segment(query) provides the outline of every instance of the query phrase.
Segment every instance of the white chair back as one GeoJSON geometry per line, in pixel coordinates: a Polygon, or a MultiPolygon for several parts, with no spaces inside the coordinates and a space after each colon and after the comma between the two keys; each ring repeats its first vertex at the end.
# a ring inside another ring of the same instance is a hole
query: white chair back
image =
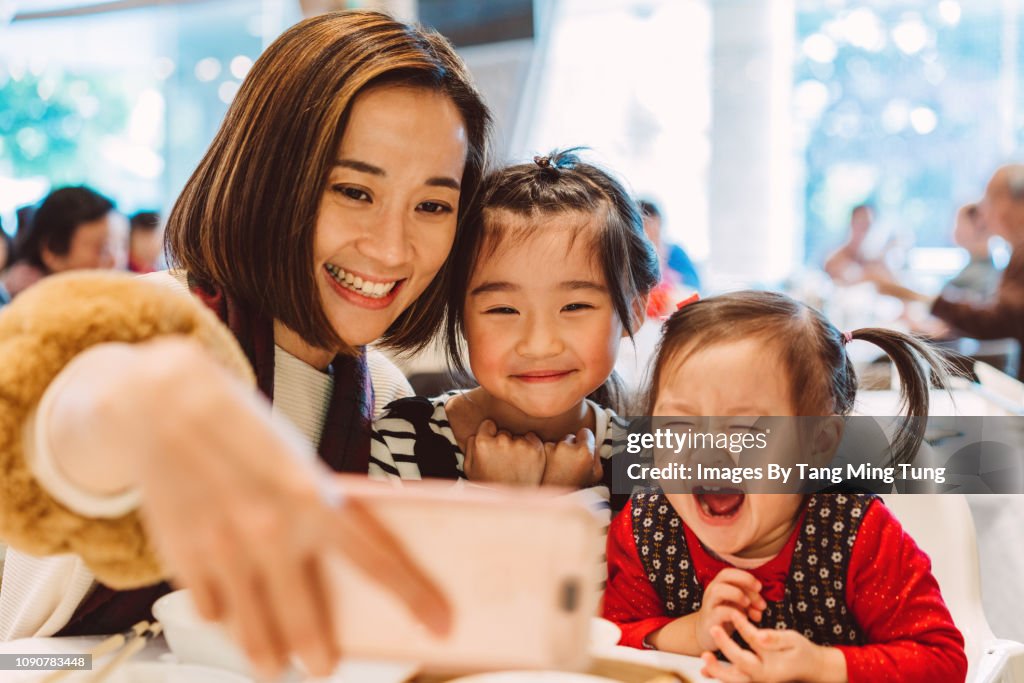
{"type": "MultiPolygon", "coordinates": [[[[969,667],[967,680],[972,682],[1003,681],[1007,683],[1024,683],[1024,678],[1013,674],[1013,655],[1020,649],[1019,644],[996,639],[989,625],[983,609],[977,544],[973,520],[965,498],[958,494],[922,494],[918,495],[883,495],[885,503],[922,550],[931,558],[932,569],[954,621],[964,636],[969,667]]],[[[1022,665],[1018,656],[1017,669],[1022,665]]]]}

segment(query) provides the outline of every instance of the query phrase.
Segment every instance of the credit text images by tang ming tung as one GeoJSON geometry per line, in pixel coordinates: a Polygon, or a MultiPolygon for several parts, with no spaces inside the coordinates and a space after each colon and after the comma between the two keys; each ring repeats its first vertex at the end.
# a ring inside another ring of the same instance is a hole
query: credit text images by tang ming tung
{"type": "Polygon", "coordinates": [[[731,417],[643,416],[618,421],[614,436],[617,455],[613,460],[613,492],[621,495],[655,487],[669,493],[690,493],[700,489],[728,488],[753,493],[869,492],[880,493],[1024,493],[1024,417],[935,417],[926,420],[902,417],[731,417]]]}

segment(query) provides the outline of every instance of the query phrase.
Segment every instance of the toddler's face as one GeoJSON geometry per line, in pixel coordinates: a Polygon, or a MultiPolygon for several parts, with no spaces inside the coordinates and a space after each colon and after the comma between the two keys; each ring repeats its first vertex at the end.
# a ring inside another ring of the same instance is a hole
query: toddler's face
{"type": "MultiPolygon", "coordinates": [[[[763,424],[749,418],[757,416],[792,416],[796,413],[785,371],[769,350],[770,344],[761,338],[717,343],[687,355],[681,354],[668,361],[661,374],[653,414],[657,416],[680,416],[691,418],[693,424],[724,430],[763,430],[763,424]],[[726,417],[743,417],[735,420],[717,419],[726,417]]],[[[777,553],[787,539],[803,497],[799,494],[771,493],[749,493],[744,485],[728,483],[713,494],[697,487],[694,493],[670,493],[666,495],[676,510],[705,546],[720,556],[761,557],[777,553]]],[[[800,450],[801,440],[796,420],[771,420],[767,448],[756,451],[757,462],[737,461],[727,449],[695,449],[681,454],[688,464],[718,467],[759,466],[789,458],[800,450]]]]}
{"type": "Polygon", "coordinates": [[[465,323],[470,366],[478,382],[491,396],[532,417],[556,417],[578,408],[579,402],[605,381],[612,371],[624,329],[613,307],[602,269],[590,246],[590,215],[561,212],[534,219],[543,224],[526,240],[507,235],[492,255],[485,251],[470,280],[465,307],[465,323]]]}

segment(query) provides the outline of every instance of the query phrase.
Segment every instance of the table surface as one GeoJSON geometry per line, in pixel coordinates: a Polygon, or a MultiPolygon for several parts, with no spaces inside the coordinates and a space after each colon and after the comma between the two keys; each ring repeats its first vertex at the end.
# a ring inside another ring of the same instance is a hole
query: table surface
{"type": "MultiPolygon", "coordinates": [[[[404,683],[416,673],[416,666],[401,663],[357,661],[343,661],[332,677],[319,679],[306,678],[303,683],[311,683],[315,680],[324,683],[404,683]]],[[[680,673],[695,683],[712,680],[699,675],[703,664],[699,658],[654,651],[615,646],[595,648],[594,655],[610,659],[616,659],[644,664],[680,673]]],[[[65,637],[61,638],[29,638],[0,643],[0,654],[25,654],[29,655],[85,653],[102,641],[104,637],[65,637]]],[[[130,661],[136,662],[165,662],[172,663],[176,661],[162,637],[150,643],[130,661]]],[[[41,680],[46,674],[40,671],[37,675],[18,674],[17,683],[41,680]]],[[[5,680],[0,672],[0,679],[5,680]]]]}

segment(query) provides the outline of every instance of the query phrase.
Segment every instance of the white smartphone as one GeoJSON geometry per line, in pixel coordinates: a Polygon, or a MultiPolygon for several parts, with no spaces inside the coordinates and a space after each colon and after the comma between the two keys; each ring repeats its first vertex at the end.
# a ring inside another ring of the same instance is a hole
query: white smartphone
{"type": "Polygon", "coordinates": [[[447,595],[453,610],[453,625],[448,637],[435,637],[413,617],[404,606],[341,556],[329,561],[327,569],[339,644],[345,656],[418,662],[426,672],[458,672],[517,668],[579,670],[589,665],[588,638],[591,618],[596,612],[603,569],[603,523],[577,498],[538,490],[477,488],[437,482],[406,484],[399,488],[358,477],[344,477],[344,493],[363,502],[402,543],[410,555],[447,595]]]}

